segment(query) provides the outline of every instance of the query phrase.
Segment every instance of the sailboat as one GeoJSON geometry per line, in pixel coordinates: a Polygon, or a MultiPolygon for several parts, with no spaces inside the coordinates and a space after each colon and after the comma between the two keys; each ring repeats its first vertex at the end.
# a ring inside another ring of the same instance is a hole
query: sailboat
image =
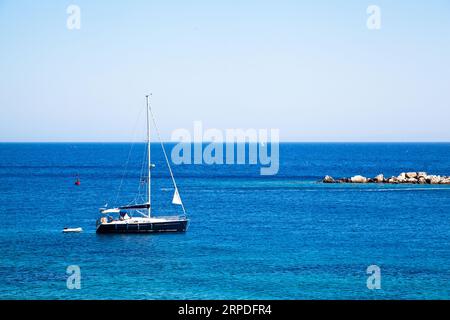
{"type": "Polygon", "coordinates": [[[142,203],[132,203],[127,205],[110,208],[100,208],[100,212],[103,216],[96,221],[96,233],[155,233],[178,232],[185,232],[187,229],[188,221],[185,209],[181,199],[173,173],[162,141],[160,137],[158,128],[149,103],[149,97],[147,94],[146,98],[147,120],[147,174],[144,181],[147,185],[146,190],[146,202],[142,203]],[[181,206],[184,215],[162,216],[154,216],[152,212],[151,193],[151,169],[155,166],[151,164],[150,129],[150,116],[151,116],[161,144],[162,149],[169,171],[174,188],[174,192],[172,204],[181,206]]]}

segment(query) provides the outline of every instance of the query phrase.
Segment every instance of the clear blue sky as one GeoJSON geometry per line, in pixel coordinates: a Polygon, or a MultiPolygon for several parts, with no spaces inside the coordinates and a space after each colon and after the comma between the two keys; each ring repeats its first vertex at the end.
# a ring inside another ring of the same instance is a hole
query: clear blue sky
{"type": "Polygon", "coordinates": [[[449,0],[413,1],[343,0],[293,1],[122,1],[77,0],[69,1],[0,1],[0,141],[127,141],[132,139],[134,127],[140,111],[144,106],[144,94],[152,91],[154,108],[164,138],[168,139],[172,130],[179,128],[192,128],[193,121],[200,120],[209,128],[278,128],[283,141],[450,141],[450,4],[449,0]],[[70,31],[66,28],[67,8],[71,3],[81,7],[81,30],[70,31]],[[368,30],[366,9],[371,3],[381,7],[381,31],[368,30]]]}

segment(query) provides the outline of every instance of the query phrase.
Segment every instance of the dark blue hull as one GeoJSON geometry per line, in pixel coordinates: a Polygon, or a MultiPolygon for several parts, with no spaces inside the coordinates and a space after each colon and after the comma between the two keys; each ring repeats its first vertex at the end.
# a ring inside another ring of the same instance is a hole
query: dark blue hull
{"type": "Polygon", "coordinates": [[[187,228],[188,220],[178,220],[176,221],[159,222],[151,223],[143,223],[139,224],[135,223],[123,224],[101,224],[97,226],[96,233],[176,233],[185,232],[187,228]]]}

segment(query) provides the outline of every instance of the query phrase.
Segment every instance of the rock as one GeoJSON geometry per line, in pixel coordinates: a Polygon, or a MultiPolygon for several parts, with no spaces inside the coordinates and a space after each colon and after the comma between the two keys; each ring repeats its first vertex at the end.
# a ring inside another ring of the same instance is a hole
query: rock
{"type": "Polygon", "coordinates": [[[408,183],[414,184],[418,183],[418,180],[415,178],[407,178],[406,181],[408,183]]]}
{"type": "Polygon", "coordinates": [[[388,183],[394,184],[398,184],[399,183],[398,178],[393,176],[393,178],[392,176],[389,180],[388,178],[388,183]]]}
{"type": "Polygon", "coordinates": [[[415,172],[410,172],[406,173],[406,178],[415,178],[419,175],[415,172]]]}
{"type": "Polygon", "coordinates": [[[417,173],[418,177],[426,177],[427,175],[427,173],[425,172],[419,172],[417,173]]]}
{"type": "Polygon", "coordinates": [[[365,183],[367,182],[367,178],[360,175],[357,175],[353,177],[352,176],[351,181],[353,183],[365,183]]]}
{"type": "Polygon", "coordinates": [[[442,180],[440,176],[431,176],[430,183],[431,184],[440,184],[441,180],[442,180]]]}
{"type": "Polygon", "coordinates": [[[334,178],[328,175],[323,179],[323,183],[380,183],[397,184],[401,183],[416,184],[450,184],[450,176],[445,176],[429,175],[425,172],[409,172],[407,173],[401,173],[398,177],[393,176],[389,178],[385,178],[383,174],[379,174],[374,178],[367,178],[363,176],[359,175],[354,176],[350,178],[346,177],[334,180],[334,178]]]}
{"type": "Polygon", "coordinates": [[[418,183],[421,184],[426,184],[427,182],[425,177],[423,176],[419,176],[418,183]]]}

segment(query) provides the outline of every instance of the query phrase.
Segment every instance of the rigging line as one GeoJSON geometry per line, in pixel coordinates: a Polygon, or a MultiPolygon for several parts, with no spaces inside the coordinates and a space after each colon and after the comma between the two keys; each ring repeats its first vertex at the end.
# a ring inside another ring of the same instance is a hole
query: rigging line
{"type": "Polygon", "coordinates": [[[123,173],[121,179],[118,190],[117,191],[116,196],[114,202],[115,203],[117,203],[119,196],[121,192],[122,187],[124,179],[126,175],[127,170],[129,161],[134,144],[132,144],[129,151],[127,159],[123,173]]]}
{"type": "Polygon", "coordinates": [[[128,167],[129,161],[130,161],[131,153],[134,147],[135,141],[137,124],[139,120],[142,113],[142,108],[141,108],[138,115],[137,119],[135,121],[133,129],[132,138],[132,144],[130,147],[127,159],[123,173],[121,179],[118,190],[116,194],[115,200],[114,203],[117,203],[118,199],[120,195],[124,179],[126,175],[128,167]]]}
{"type": "MultiPolygon", "coordinates": [[[[141,167],[139,177],[138,193],[135,197],[133,201],[135,203],[143,203],[146,201],[145,200],[142,193],[142,188],[143,182],[142,184],[144,173],[144,168],[146,163],[147,149],[148,148],[143,148],[143,153],[141,163],[141,167]]],[[[143,109],[142,108],[140,113],[141,114],[143,109]]]]}
{"type": "Polygon", "coordinates": [[[142,186],[144,167],[146,162],[147,148],[144,148],[144,150],[141,164],[141,168],[139,178],[138,194],[136,196],[134,200],[137,204],[138,200],[144,202],[143,196],[141,192],[142,190],[142,186]]]}
{"type": "MultiPolygon", "coordinates": [[[[157,126],[153,112],[151,108],[151,106],[149,106],[150,116],[151,114],[153,125],[154,123],[155,130],[156,132],[161,145],[162,149],[165,159],[167,165],[169,170],[172,181],[176,191],[178,192],[178,196],[181,198],[178,191],[177,185],[174,178],[173,174],[168,158],[167,154],[165,150],[164,144],[161,138],[158,126],[157,126]]],[[[182,201],[181,200],[181,205],[184,215],[186,215],[186,213],[184,205],[182,201]]]]}

